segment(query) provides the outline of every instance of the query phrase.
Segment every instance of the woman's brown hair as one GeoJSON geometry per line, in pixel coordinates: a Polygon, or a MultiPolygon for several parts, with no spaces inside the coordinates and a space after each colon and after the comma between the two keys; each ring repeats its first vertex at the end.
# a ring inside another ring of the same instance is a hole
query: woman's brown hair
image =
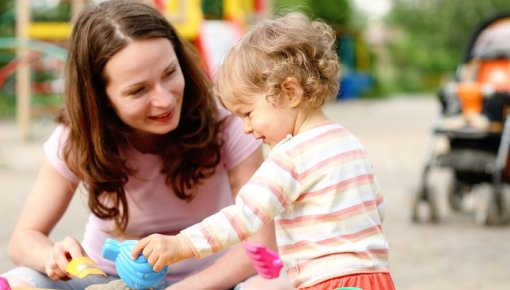
{"type": "Polygon", "coordinates": [[[127,199],[124,187],[129,177],[137,169],[127,167],[126,150],[130,128],[123,123],[109,105],[106,93],[107,78],[104,73],[105,66],[110,58],[133,41],[151,38],[165,38],[170,41],[175,51],[186,83],[184,91],[181,119],[177,128],[163,137],[157,153],[163,160],[162,173],[166,174],[166,182],[180,199],[191,201],[196,193],[196,185],[202,180],[212,175],[220,160],[221,141],[219,137],[219,124],[217,120],[217,104],[211,93],[210,82],[203,71],[196,52],[190,43],[181,39],[167,19],[151,6],[135,1],[108,0],[88,7],[81,13],[73,27],[65,72],[66,76],[65,84],[64,109],[57,120],[70,128],[70,133],[64,148],[64,158],[68,166],[83,182],[89,193],[88,205],[93,214],[103,219],[114,219],[119,232],[125,232],[129,220],[127,199]]]}

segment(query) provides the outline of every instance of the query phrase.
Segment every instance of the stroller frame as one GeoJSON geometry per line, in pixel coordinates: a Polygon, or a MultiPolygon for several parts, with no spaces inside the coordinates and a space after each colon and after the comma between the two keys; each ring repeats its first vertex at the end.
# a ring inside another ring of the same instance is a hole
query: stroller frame
{"type": "Polygon", "coordinates": [[[435,150],[440,135],[449,138],[458,138],[479,140],[495,133],[485,132],[478,132],[469,130],[459,131],[446,130],[437,125],[434,129],[426,151],[425,163],[420,178],[419,187],[413,201],[412,212],[412,222],[418,222],[425,218],[420,215],[420,208],[423,204],[428,207],[428,219],[431,223],[440,221],[438,198],[429,183],[429,176],[432,170],[438,168],[448,168],[454,171],[464,171],[468,169],[474,173],[490,175],[490,180],[475,181],[466,184],[462,181],[455,180],[448,193],[448,200],[451,207],[456,210],[460,209],[463,196],[467,186],[469,191],[474,186],[486,182],[492,185],[490,194],[484,195],[484,206],[476,207],[475,217],[478,224],[487,225],[508,222],[508,215],[503,194],[504,172],[507,165],[508,154],[510,147],[510,114],[506,114],[505,120],[498,149],[496,154],[473,149],[456,149],[450,152],[438,154],[435,150]]]}
{"type": "MultiPolygon", "coordinates": [[[[501,23],[502,20],[510,22],[510,13],[504,13],[491,18],[484,22],[472,36],[462,68],[469,66],[478,61],[482,63],[487,60],[492,63],[485,67],[484,73],[496,65],[504,64],[503,70],[508,77],[506,81],[495,83],[484,83],[476,84],[471,73],[467,78],[465,73],[461,76],[462,71],[458,70],[456,81],[445,85],[438,94],[442,105],[442,111],[437,123],[434,127],[426,150],[425,163],[421,174],[418,188],[413,200],[411,218],[413,222],[418,222],[424,219],[421,209],[427,206],[428,221],[437,223],[440,219],[439,212],[438,197],[430,185],[430,175],[433,170],[439,168],[451,169],[453,174],[452,184],[448,190],[448,201],[451,208],[455,210],[460,210],[462,206],[462,200],[467,192],[482,184],[490,184],[490,190],[479,197],[479,206],[475,207],[475,218],[477,223],[484,225],[503,223],[508,222],[509,217],[505,202],[505,197],[503,192],[504,184],[510,180],[509,152],[510,148],[510,49],[503,53],[498,49],[496,55],[493,50],[490,54],[480,56],[474,53],[477,44],[480,36],[487,28],[494,27],[494,23],[501,23]],[[476,116],[485,116],[490,126],[481,127],[468,125],[453,128],[445,125],[444,121],[449,118],[457,116],[465,120],[469,117],[476,116]],[[439,137],[446,137],[449,143],[449,151],[438,153],[436,149],[438,144],[439,137]],[[472,98],[474,92],[479,96],[478,100],[472,98]],[[473,108],[473,99],[476,103],[473,108]]],[[[488,82],[482,78],[479,82],[488,82]]],[[[483,71],[481,65],[478,72],[483,71]]]]}

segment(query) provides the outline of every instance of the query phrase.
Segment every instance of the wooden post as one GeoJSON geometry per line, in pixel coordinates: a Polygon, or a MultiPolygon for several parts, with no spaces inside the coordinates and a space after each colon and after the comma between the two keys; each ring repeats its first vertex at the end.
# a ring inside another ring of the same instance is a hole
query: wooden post
{"type": "Polygon", "coordinates": [[[85,6],[87,1],[85,0],[75,0],[71,2],[71,23],[73,23],[77,20],[76,19],[85,6]]]}
{"type": "Polygon", "coordinates": [[[17,50],[17,56],[20,61],[20,65],[16,72],[16,116],[19,133],[22,140],[29,140],[31,133],[30,129],[31,117],[31,79],[30,66],[27,61],[29,52],[27,47],[28,35],[28,28],[30,21],[30,5],[29,0],[16,0],[16,32],[17,38],[20,44],[17,50]]]}

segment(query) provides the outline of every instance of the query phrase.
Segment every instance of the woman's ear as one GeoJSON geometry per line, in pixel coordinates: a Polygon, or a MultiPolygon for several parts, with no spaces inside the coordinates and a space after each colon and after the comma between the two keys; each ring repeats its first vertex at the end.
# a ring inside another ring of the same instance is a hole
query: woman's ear
{"type": "Polygon", "coordinates": [[[286,99],[287,103],[292,107],[296,107],[300,105],[302,101],[303,97],[303,89],[299,82],[296,78],[292,77],[288,77],[282,82],[281,86],[283,94],[286,99]]]}

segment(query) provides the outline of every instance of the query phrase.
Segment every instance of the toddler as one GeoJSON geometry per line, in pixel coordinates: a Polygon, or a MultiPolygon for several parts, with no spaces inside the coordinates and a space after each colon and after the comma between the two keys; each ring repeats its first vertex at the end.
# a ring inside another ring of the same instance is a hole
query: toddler
{"type": "Polygon", "coordinates": [[[332,289],[345,286],[353,286],[368,290],[393,290],[394,286],[389,271],[389,248],[382,229],[383,211],[383,197],[375,180],[372,166],[362,145],[357,138],[339,124],[329,119],[323,112],[322,107],[327,100],[336,96],[339,88],[339,63],[334,48],[335,36],[330,26],[320,21],[313,21],[299,12],[292,12],[278,18],[260,22],[235,45],[226,56],[218,72],[216,83],[218,94],[224,107],[244,120],[244,132],[260,139],[272,149],[268,157],[246,185],[240,191],[234,204],[173,236],[155,234],[140,240],[133,252],[133,258],[142,252],[157,271],[165,266],[190,257],[200,258],[237,243],[254,233],[266,223],[275,221],[278,251],[288,275],[298,289],[332,289]]]}

